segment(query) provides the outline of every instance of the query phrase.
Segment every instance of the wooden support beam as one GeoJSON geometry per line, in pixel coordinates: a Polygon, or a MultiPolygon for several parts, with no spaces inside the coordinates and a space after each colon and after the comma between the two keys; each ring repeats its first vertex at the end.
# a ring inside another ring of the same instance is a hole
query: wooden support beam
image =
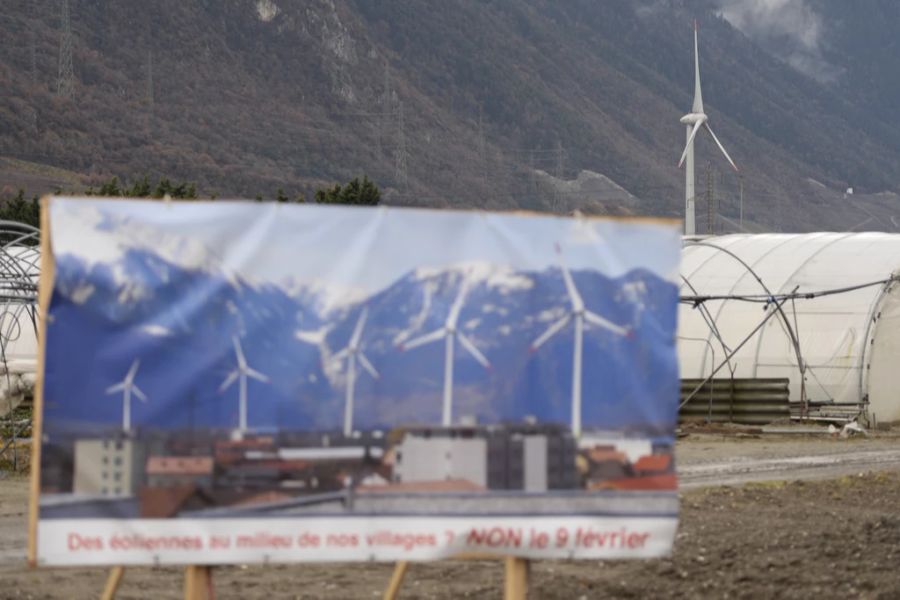
{"type": "Polygon", "coordinates": [[[387,589],[383,597],[386,600],[396,600],[399,594],[399,590],[405,577],[409,565],[409,561],[399,561],[396,564],[387,589]]]}
{"type": "Polygon", "coordinates": [[[212,590],[211,571],[210,566],[204,566],[192,565],[185,568],[185,577],[184,600],[213,600],[212,590]]]}
{"type": "Polygon", "coordinates": [[[31,469],[29,503],[27,560],[30,566],[37,567],[37,544],[41,471],[41,459],[43,424],[43,407],[44,371],[46,348],[47,317],[50,300],[52,294],[55,266],[52,253],[49,215],[50,201],[49,196],[41,199],[41,267],[38,295],[38,345],[36,381],[33,402],[31,469]]]}
{"type": "Polygon", "coordinates": [[[113,600],[115,597],[124,573],[124,567],[120,566],[116,566],[111,569],[109,573],[105,587],[101,596],[101,600],[113,600]]]}
{"type": "Polygon", "coordinates": [[[530,561],[526,559],[515,557],[507,557],[505,560],[505,569],[504,600],[526,600],[528,592],[528,587],[530,572],[530,561]]]}

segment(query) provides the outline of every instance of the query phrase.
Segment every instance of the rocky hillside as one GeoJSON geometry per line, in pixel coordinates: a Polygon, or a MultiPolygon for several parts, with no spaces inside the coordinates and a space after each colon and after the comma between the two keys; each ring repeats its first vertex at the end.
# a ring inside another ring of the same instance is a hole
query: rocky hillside
{"type": "MultiPolygon", "coordinates": [[[[751,230],[897,229],[892,220],[900,186],[900,127],[892,116],[900,96],[891,24],[899,21],[896,3],[872,2],[872,10],[858,11],[841,0],[790,3],[793,13],[773,13],[782,3],[723,0],[445,0],[268,0],[122,1],[69,0],[74,80],[72,97],[58,94],[63,27],[61,0],[6,0],[0,24],[0,184],[43,193],[56,172],[67,175],[53,185],[77,190],[68,173],[81,173],[83,186],[109,176],[163,175],[196,181],[206,195],[273,196],[279,186],[292,195],[363,173],[378,181],[390,203],[679,216],[683,202],[683,172],[675,168],[685,137],[679,118],[690,107],[692,90],[691,19],[700,19],[704,97],[713,127],[743,171],[744,227],[751,230]]],[[[706,215],[707,172],[711,172],[720,230],[738,228],[740,182],[705,136],[698,144],[698,208],[706,215]]]]}

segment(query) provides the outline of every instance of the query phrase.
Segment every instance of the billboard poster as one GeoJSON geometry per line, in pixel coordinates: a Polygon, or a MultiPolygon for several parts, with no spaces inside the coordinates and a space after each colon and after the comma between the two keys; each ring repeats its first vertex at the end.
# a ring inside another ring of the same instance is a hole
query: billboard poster
{"type": "Polygon", "coordinates": [[[671,551],[678,511],[673,443],[679,388],[675,340],[680,235],[676,223],[569,218],[528,214],[221,202],[165,203],[133,200],[50,198],[45,209],[45,312],[39,514],[34,542],[39,565],[220,564],[256,562],[433,560],[470,552],[538,558],[616,558],[660,556],[671,551]]]}

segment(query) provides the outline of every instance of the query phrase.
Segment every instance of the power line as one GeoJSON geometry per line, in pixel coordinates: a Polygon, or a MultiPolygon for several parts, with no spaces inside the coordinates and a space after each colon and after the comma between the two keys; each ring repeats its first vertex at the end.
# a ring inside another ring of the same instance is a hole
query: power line
{"type": "Polygon", "coordinates": [[[529,156],[529,171],[530,175],[532,192],[537,196],[537,183],[535,161],[535,157],[533,151],[529,156]]]}
{"type": "Polygon", "coordinates": [[[487,159],[485,137],[483,122],[483,106],[479,104],[478,129],[479,159],[480,159],[481,175],[483,185],[487,185],[488,174],[487,169],[487,159]]]}
{"type": "Polygon", "coordinates": [[[30,74],[30,79],[32,86],[37,85],[37,66],[36,33],[32,27],[30,32],[29,43],[30,74]]]}
{"type": "Polygon", "coordinates": [[[391,84],[390,67],[389,63],[385,60],[383,90],[381,101],[381,113],[371,113],[368,117],[375,117],[378,121],[376,129],[376,135],[377,155],[381,157],[383,152],[382,143],[382,138],[386,139],[389,133],[390,125],[390,121],[392,116],[391,95],[391,84]]]}
{"type": "Polygon", "coordinates": [[[147,56],[146,79],[146,100],[151,110],[153,109],[155,97],[153,67],[153,54],[152,50],[148,50],[147,56]]]}
{"type": "MultiPolygon", "coordinates": [[[[562,181],[564,168],[563,162],[564,152],[561,141],[557,139],[555,162],[554,176],[558,181],[562,181]]],[[[564,203],[563,202],[564,191],[557,182],[553,187],[552,202],[550,207],[552,212],[562,212],[564,203]]]]}
{"type": "Polygon", "coordinates": [[[395,180],[402,191],[406,193],[408,189],[407,156],[404,117],[404,106],[401,100],[398,106],[398,140],[395,161],[395,180]]]}
{"type": "Polygon", "coordinates": [[[715,182],[713,168],[711,163],[707,161],[707,187],[706,191],[707,213],[707,230],[708,234],[713,235],[715,232],[715,189],[714,191],[715,182]]]}
{"type": "Polygon", "coordinates": [[[74,96],[75,86],[75,78],[73,64],[73,43],[70,19],[69,0],[62,0],[61,13],[61,30],[58,74],[57,83],[57,94],[62,97],[71,98],[74,96]]]}

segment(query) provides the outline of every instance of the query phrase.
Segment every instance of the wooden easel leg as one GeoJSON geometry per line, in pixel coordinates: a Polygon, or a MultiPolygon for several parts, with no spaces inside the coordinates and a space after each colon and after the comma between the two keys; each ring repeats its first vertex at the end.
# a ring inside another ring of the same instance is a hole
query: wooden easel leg
{"type": "Polygon", "coordinates": [[[213,600],[211,580],[211,571],[209,566],[204,566],[192,565],[186,567],[185,574],[185,581],[184,596],[185,600],[213,600]]]}
{"type": "Polygon", "coordinates": [[[507,557],[505,560],[505,573],[504,600],[525,600],[527,596],[530,571],[530,561],[526,559],[514,557],[507,557]]]}
{"type": "Polygon", "coordinates": [[[104,589],[101,596],[101,600],[112,600],[114,599],[122,579],[124,571],[124,567],[120,566],[115,566],[110,571],[104,589]]]}
{"type": "Polygon", "coordinates": [[[401,585],[404,579],[409,565],[409,561],[400,561],[396,563],[395,568],[390,580],[388,587],[383,596],[384,600],[395,600],[398,596],[401,585]]]}

